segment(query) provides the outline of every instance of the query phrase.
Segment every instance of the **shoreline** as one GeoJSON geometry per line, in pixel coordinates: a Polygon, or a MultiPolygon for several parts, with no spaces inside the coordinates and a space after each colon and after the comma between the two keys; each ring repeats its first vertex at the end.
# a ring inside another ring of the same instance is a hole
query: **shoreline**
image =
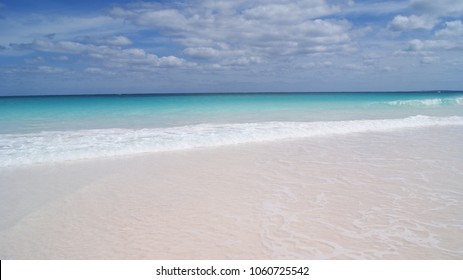
{"type": "Polygon", "coordinates": [[[116,159],[89,160],[0,170],[0,179],[3,217],[0,221],[0,258],[5,259],[462,259],[463,243],[460,238],[463,231],[463,192],[460,186],[463,179],[463,130],[458,127],[433,127],[424,129],[360,135],[346,135],[328,138],[323,137],[280,142],[258,143],[121,157],[116,159]]]}

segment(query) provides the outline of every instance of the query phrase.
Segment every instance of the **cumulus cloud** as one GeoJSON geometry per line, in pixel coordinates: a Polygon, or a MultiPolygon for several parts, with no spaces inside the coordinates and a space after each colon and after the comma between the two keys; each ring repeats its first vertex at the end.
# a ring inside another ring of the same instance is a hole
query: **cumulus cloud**
{"type": "Polygon", "coordinates": [[[40,40],[35,40],[31,43],[10,44],[11,47],[18,50],[35,50],[47,52],[67,53],[71,53],[75,54],[80,53],[87,51],[95,50],[98,48],[93,45],[86,45],[81,43],[70,41],[60,41],[56,42],[40,40]]]}
{"type": "Polygon", "coordinates": [[[438,63],[440,61],[440,57],[434,56],[425,56],[420,59],[420,63],[425,64],[431,64],[438,63]]]}
{"type": "Polygon", "coordinates": [[[189,47],[184,50],[184,53],[192,57],[197,58],[202,58],[206,59],[215,58],[219,56],[220,50],[215,49],[210,47],[189,47]]]}
{"type": "Polygon", "coordinates": [[[409,41],[408,46],[406,50],[409,51],[414,52],[444,50],[451,50],[457,48],[458,46],[455,41],[441,40],[425,40],[415,39],[409,41]]]}
{"type": "Polygon", "coordinates": [[[367,65],[355,63],[347,63],[349,64],[341,65],[337,68],[344,69],[354,71],[365,71],[372,67],[367,65]]]}
{"type": "Polygon", "coordinates": [[[249,57],[240,57],[235,59],[231,59],[224,62],[223,64],[226,66],[246,66],[252,64],[257,64],[262,62],[262,58],[258,57],[254,57],[253,56],[249,57]]]}
{"type": "Polygon", "coordinates": [[[99,37],[112,36],[115,32],[120,33],[130,32],[133,28],[122,23],[123,22],[107,15],[89,16],[72,16],[64,15],[56,17],[54,16],[47,16],[33,13],[35,14],[26,14],[19,16],[10,16],[2,25],[2,36],[0,36],[0,44],[8,45],[11,43],[20,43],[35,40],[40,38],[52,40],[56,39],[63,40],[72,40],[76,37],[85,34],[86,36],[99,37]]]}
{"type": "Polygon", "coordinates": [[[53,60],[60,61],[69,61],[69,57],[64,55],[60,55],[62,56],[58,56],[52,57],[53,60]]]}
{"type": "Polygon", "coordinates": [[[463,34],[463,24],[461,20],[458,20],[454,21],[449,21],[445,23],[446,27],[446,28],[436,31],[435,35],[436,34],[438,36],[448,36],[452,37],[455,36],[459,36],[463,34]]]}
{"type": "Polygon", "coordinates": [[[121,46],[125,46],[133,44],[133,42],[128,38],[124,36],[118,35],[117,36],[103,37],[98,37],[80,36],[76,38],[78,40],[83,42],[90,43],[98,45],[106,45],[121,46]]]}
{"type": "Polygon", "coordinates": [[[215,59],[219,62],[244,61],[255,63],[262,61],[253,58],[271,57],[298,54],[305,54],[348,50],[352,47],[349,32],[352,25],[346,20],[323,19],[319,18],[341,11],[339,7],[322,0],[288,2],[279,0],[260,1],[201,1],[194,4],[177,7],[169,4],[157,4],[153,5],[142,3],[115,8],[109,13],[116,18],[121,18],[136,25],[159,30],[166,36],[174,36],[176,42],[184,47],[183,53],[193,58],[206,59],[215,59]]]}
{"type": "MultiPolygon", "coordinates": [[[[348,20],[336,18],[326,18],[341,12],[341,6],[324,0],[300,0],[288,2],[281,0],[257,0],[253,1],[235,0],[206,0],[190,2],[136,2],[114,7],[108,11],[114,22],[127,22],[125,30],[132,28],[156,32],[156,39],[167,42],[173,51],[162,57],[138,47],[128,48],[135,43],[126,36],[120,34],[88,35],[82,36],[88,25],[100,22],[106,24],[112,21],[103,16],[91,18],[83,26],[80,35],[61,40],[59,29],[53,29],[43,23],[39,33],[54,34],[44,41],[43,35],[26,43],[9,43],[12,50],[47,52],[78,57],[81,62],[92,62],[99,65],[87,65],[89,69],[98,68],[118,69],[130,71],[152,71],[160,67],[210,69],[241,67],[270,62],[274,63],[279,60],[285,61],[289,57],[350,52],[356,48],[350,36],[352,25],[348,20]]],[[[80,22],[75,17],[72,22],[80,22]]],[[[121,34],[131,34],[123,30],[121,34]]]]}
{"type": "Polygon", "coordinates": [[[348,14],[346,15],[357,14],[379,15],[392,14],[396,14],[401,12],[407,9],[408,5],[407,1],[361,1],[357,2],[351,1],[347,1],[347,6],[342,8],[342,14],[348,14]]]}
{"type": "Polygon", "coordinates": [[[463,1],[459,0],[411,0],[410,3],[411,8],[420,13],[423,14],[438,16],[459,16],[463,15],[463,1]]]}
{"type": "Polygon", "coordinates": [[[388,24],[389,28],[393,31],[404,31],[417,29],[421,29],[430,30],[434,27],[437,22],[437,20],[428,16],[418,16],[414,15],[406,16],[398,15],[388,24]]]}
{"type": "Polygon", "coordinates": [[[169,90],[173,80],[182,81],[186,92],[193,83],[228,84],[237,89],[236,82],[241,79],[248,80],[257,89],[262,84],[296,81],[306,89],[315,84],[307,82],[307,77],[318,77],[325,74],[328,88],[334,75],[348,84],[349,75],[371,77],[375,73],[397,72],[402,70],[402,74],[412,73],[411,68],[423,63],[451,69],[449,62],[459,58],[463,43],[462,28],[463,2],[447,0],[436,1],[426,0],[375,1],[307,0],[198,0],[190,1],[180,0],[176,1],[129,1],[113,6],[109,6],[98,15],[98,11],[82,16],[61,14],[57,16],[30,14],[6,18],[0,30],[0,55],[13,57],[4,60],[3,68],[16,73],[35,73],[49,74],[60,73],[93,81],[119,81],[123,76],[134,85],[150,84],[149,91],[162,79],[169,90]],[[208,75],[220,71],[223,75],[208,75]],[[59,67],[69,67],[68,72],[59,67]],[[397,58],[391,54],[401,54],[397,58]],[[262,81],[258,86],[256,80],[262,81]]]}
{"type": "Polygon", "coordinates": [[[168,56],[158,57],[157,55],[149,53],[144,50],[139,48],[121,49],[108,48],[103,50],[89,53],[89,56],[100,61],[106,66],[113,69],[125,69],[135,71],[152,71],[160,67],[187,67],[192,66],[183,59],[173,56],[168,56]]]}
{"type": "Polygon", "coordinates": [[[48,66],[38,66],[36,67],[17,67],[11,68],[6,70],[5,73],[11,74],[20,73],[43,74],[60,74],[68,72],[69,71],[63,68],[48,66]]]}
{"type": "Polygon", "coordinates": [[[242,11],[244,16],[249,19],[254,19],[276,21],[280,22],[281,24],[290,23],[297,21],[303,21],[309,19],[314,19],[335,13],[340,11],[340,7],[327,5],[324,1],[310,1],[278,2],[267,1],[269,3],[262,3],[262,4],[250,7],[242,11]]]}
{"type": "MultiPolygon", "coordinates": [[[[407,31],[419,29],[426,30],[431,30],[439,23],[446,19],[452,18],[452,17],[456,19],[463,16],[463,1],[459,0],[410,0],[408,9],[412,13],[409,15],[396,15],[388,25],[389,29],[393,31],[407,31]]],[[[451,23],[447,30],[440,34],[439,35],[449,34],[455,32],[451,23]]],[[[447,21],[457,25],[457,22],[453,23],[453,21],[447,21]]]]}
{"type": "Polygon", "coordinates": [[[66,72],[67,70],[62,68],[46,66],[40,66],[36,68],[37,72],[44,73],[53,74],[66,72]]]}
{"type": "Polygon", "coordinates": [[[460,19],[453,18],[463,16],[463,2],[451,0],[409,0],[409,7],[407,11],[413,13],[410,15],[397,15],[389,22],[388,27],[391,31],[403,32],[417,30],[424,31],[419,33],[415,33],[415,39],[409,40],[400,51],[397,51],[396,54],[414,57],[418,57],[421,64],[434,64],[441,62],[449,61],[448,58],[452,56],[457,52],[462,50],[463,41],[459,37],[463,32],[463,25],[460,19]]]}
{"type": "Polygon", "coordinates": [[[45,62],[45,59],[43,57],[39,56],[31,58],[24,59],[26,60],[24,61],[28,64],[40,64],[45,62]]]}
{"type": "Polygon", "coordinates": [[[104,43],[112,45],[116,45],[120,46],[131,45],[132,43],[132,41],[128,38],[124,36],[115,36],[107,38],[104,41],[104,43]]]}
{"type": "Polygon", "coordinates": [[[103,69],[98,67],[88,67],[83,71],[86,73],[98,75],[110,75],[114,74],[113,72],[106,70],[103,69]]]}
{"type": "Polygon", "coordinates": [[[116,68],[140,71],[151,71],[155,68],[164,67],[190,67],[194,64],[188,63],[183,59],[173,56],[158,57],[157,55],[149,53],[140,48],[130,48],[126,49],[116,46],[85,44],[72,41],[60,41],[54,42],[37,40],[31,43],[15,44],[10,45],[14,48],[21,50],[36,50],[44,52],[74,54],[79,54],[92,59],[109,68],[116,68]]]}

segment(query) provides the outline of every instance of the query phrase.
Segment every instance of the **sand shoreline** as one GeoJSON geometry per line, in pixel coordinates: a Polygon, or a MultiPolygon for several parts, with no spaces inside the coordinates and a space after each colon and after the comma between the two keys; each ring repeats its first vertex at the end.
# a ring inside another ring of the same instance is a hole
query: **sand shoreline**
{"type": "Polygon", "coordinates": [[[0,258],[5,259],[459,259],[463,258],[463,219],[460,214],[463,210],[463,140],[462,128],[446,127],[384,133],[376,133],[210,148],[59,164],[4,169],[0,171],[0,190],[2,199],[0,227],[0,258]]]}

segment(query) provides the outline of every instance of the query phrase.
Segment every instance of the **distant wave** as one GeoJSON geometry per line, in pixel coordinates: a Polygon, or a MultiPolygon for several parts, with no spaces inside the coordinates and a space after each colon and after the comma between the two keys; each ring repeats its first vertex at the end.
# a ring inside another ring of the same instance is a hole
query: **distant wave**
{"type": "Polygon", "coordinates": [[[22,134],[6,134],[0,135],[0,166],[16,166],[41,163],[57,162],[80,159],[87,159],[153,152],[182,150],[203,147],[211,147],[247,143],[313,137],[343,135],[347,134],[369,132],[384,132],[402,129],[438,126],[463,125],[463,117],[456,116],[448,117],[434,117],[418,115],[401,119],[357,120],[345,121],[297,122],[273,122],[222,124],[203,124],[178,127],[142,129],[108,129],[46,132],[22,134]]]}
{"type": "Polygon", "coordinates": [[[443,105],[463,105],[463,97],[457,97],[453,98],[443,98],[421,99],[399,100],[390,101],[385,103],[392,106],[418,107],[435,107],[443,105]]]}

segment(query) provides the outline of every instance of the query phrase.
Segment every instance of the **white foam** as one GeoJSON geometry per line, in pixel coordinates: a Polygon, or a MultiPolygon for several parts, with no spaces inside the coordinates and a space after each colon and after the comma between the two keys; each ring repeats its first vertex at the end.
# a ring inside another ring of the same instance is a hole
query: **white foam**
{"type": "Polygon", "coordinates": [[[16,166],[39,163],[57,162],[80,159],[87,159],[136,154],[140,153],[170,151],[189,149],[203,147],[211,147],[247,143],[312,137],[331,136],[346,134],[368,132],[382,132],[403,129],[436,126],[463,125],[463,117],[456,116],[450,117],[433,117],[420,115],[401,119],[306,122],[273,122],[222,124],[203,124],[178,127],[142,129],[109,129],[66,131],[58,131],[23,134],[6,134],[0,135],[0,166],[16,166]]]}
{"type": "Polygon", "coordinates": [[[398,100],[397,100],[386,102],[386,104],[393,106],[415,107],[435,107],[443,105],[463,105],[463,97],[458,97],[454,98],[443,98],[421,99],[398,100]]]}

